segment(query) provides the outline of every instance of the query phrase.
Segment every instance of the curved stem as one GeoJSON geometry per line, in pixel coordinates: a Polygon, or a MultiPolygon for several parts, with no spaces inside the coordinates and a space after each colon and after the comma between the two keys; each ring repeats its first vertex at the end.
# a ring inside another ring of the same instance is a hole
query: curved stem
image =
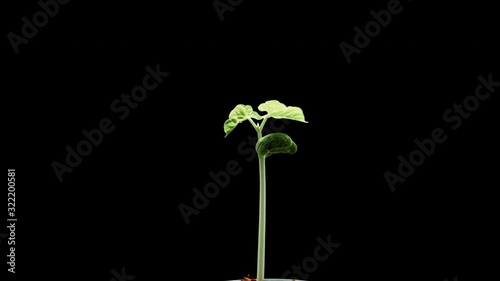
{"type": "Polygon", "coordinates": [[[263,129],[265,124],[269,117],[267,114],[263,119],[263,120],[260,125],[260,129],[262,130],[263,129]]]}
{"type": "Polygon", "coordinates": [[[260,156],[259,157],[259,168],[260,184],[259,207],[259,219],[258,242],[258,250],[257,273],[257,281],[264,281],[265,254],[265,240],[266,230],[265,232],[266,224],[266,188],[265,165],[265,158],[260,156]]]}
{"type": "Polygon", "coordinates": [[[247,119],[258,133],[262,130],[261,129],[260,126],[253,121],[252,118],[248,117],[245,119],[247,119]]]}

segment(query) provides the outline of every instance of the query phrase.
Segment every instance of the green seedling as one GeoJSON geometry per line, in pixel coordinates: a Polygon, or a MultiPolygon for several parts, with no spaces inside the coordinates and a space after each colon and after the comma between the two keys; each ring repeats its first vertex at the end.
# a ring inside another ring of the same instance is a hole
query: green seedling
{"type": "Polygon", "coordinates": [[[258,238],[257,269],[257,281],[264,281],[265,254],[266,200],[266,178],[265,159],[274,154],[294,154],[298,150],[296,145],[289,136],[283,133],[271,133],[264,136],[262,134],[265,123],[269,118],[284,119],[288,119],[306,123],[303,112],[299,107],[287,106],[276,100],[271,100],[258,105],[258,110],[262,112],[268,112],[264,115],[260,115],[257,111],[253,111],[252,106],[239,104],[229,113],[229,118],[224,124],[224,131],[227,137],[239,123],[249,121],[256,131],[258,139],[256,146],[256,150],[258,155],[259,165],[260,190],[259,197],[259,215],[258,238]]]}

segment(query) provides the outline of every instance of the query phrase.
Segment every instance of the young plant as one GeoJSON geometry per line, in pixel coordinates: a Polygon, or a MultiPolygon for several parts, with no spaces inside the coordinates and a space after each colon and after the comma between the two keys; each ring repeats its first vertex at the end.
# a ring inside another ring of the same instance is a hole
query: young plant
{"type": "Polygon", "coordinates": [[[253,110],[251,106],[239,104],[229,113],[229,118],[224,124],[224,130],[226,138],[238,124],[244,121],[248,120],[257,132],[258,140],[256,144],[256,150],[258,155],[259,165],[260,190],[259,197],[259,216],[258,239],[257,268],[257,281],[264,281],[265,254],[266,200],[266,178],[265,159],[274,154],[294,154],[298,150],[296,145],[289,136],[283,133],[271,133],[264,136],[262,134],[265,123],[269,118],[284,119],[288,119],[306,123],[303,112],[299,107],[287,106],[276,100],[271,100],[263,103],[258,106],[258,110],[262,112],[268,112],[263,116],[253,110]]]}

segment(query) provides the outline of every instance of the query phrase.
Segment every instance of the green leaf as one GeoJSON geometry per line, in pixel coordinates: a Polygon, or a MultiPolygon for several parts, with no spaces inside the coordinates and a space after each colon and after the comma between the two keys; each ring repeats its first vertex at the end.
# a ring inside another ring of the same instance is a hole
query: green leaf
{"type": "Polygon", "coordinates": [[[296,153],[297,149],[296,145],[288,135],[283,133],[272,133],[263,137],[257,142],[256,147],[257,152],[259,156],[263,157],[267,157],[274,154],[292,154],[296,153]]]}
{"type": "Polygon", "coordinates": [[[239,123],[237,119],[227,119],[224,124],[224,128],[225,136],[227,136],[237,125],[239,123]]]}
{"type": "Polygon", "coordinates": [[[264,103],[260,104],[258,108],[260,111],[264,111],[268,113],[267,115],[274,118],[279,119],[288,119],[307,123],[304,116],[302,109],[298,107],[291,106],[287,106],[284,104],[276,100],[271,100],[264,103]]]}
{"type": "Polygon", "coordinates": [[[266,102],[259,105],[258,108],[261,111],[265,111],[269,113],[276,112],[274,111],[282,110],[286,108],[286,105],[276,100],[268,100],[270,101],[266,101],[266,102]]]}
{"type": "Polygon", "coordinates": [[[260,120],[264,118],[261,116],[256,112],[254,112],[252,107],[248,105],[239,104],[230,112],[229,117],[229,119],[225,121],[224,126],[224,131],[226,135],[224,136],[226,136],[240,123],[250,118],[252,118],[258,120],[260,120]]]}
{"type": "Polygon", "coordinates": [[[229,115],[229,119],[236,119],[240,122],[244,121],[246,118],[253,110],[251,106],[247,105],[238,104],[230,113],[229,115]]]}
{"type": "Polygon", "coordinates": [[[265,117],[263,117],[256,112],[254,111],[252,112],[247,116],[249,116],[254,119],[259,120],[263,119],[265,117]]]}

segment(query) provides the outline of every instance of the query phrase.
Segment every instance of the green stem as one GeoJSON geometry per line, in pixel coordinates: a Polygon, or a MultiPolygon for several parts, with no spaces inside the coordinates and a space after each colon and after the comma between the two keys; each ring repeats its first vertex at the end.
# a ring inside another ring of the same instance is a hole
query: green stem
{"type": "Polygon", "coordinates": [[[255,123],[252,119],[253,118],[247,117],[247,119],[251,124],[257,132],[259,134],[260,131],[261,133],[261,130],[258,124],[255,123]]]}
{"type": "Polygon", "coordinates": [[[267,114],[263,119],[260,125],[260,129],[262,130],[263,129],[265,124],[269,117],[267,114]]]}
{"type": "Polygon", "coordinates": [[[266,230],[265,232],[266,224],[266,188],[265,165],[265,158],[260,156],[259,157],[259,168],[260,184],[259,207],[259,219],[258,242],[258,250],[257,273],[257,281],[264,281],[265,254],[265,238],[266,230]]]}
{"type": "MultiPolygon", "coordinates": [[[[264,281],[265,262],[266,218],[266,186],[265,163],[265,157],[259,156],[259,182],[260,186],[259,199],[259,216],[258,237],[257,270],[257,281],[264,281]]],[[[263,128],[268,118],[269,117],[265,117],[262,122],[258,125],[254,123],[250,118],[250,120],[257,132],[258,140],[262,139],[262,134],[263,128]]]]}

